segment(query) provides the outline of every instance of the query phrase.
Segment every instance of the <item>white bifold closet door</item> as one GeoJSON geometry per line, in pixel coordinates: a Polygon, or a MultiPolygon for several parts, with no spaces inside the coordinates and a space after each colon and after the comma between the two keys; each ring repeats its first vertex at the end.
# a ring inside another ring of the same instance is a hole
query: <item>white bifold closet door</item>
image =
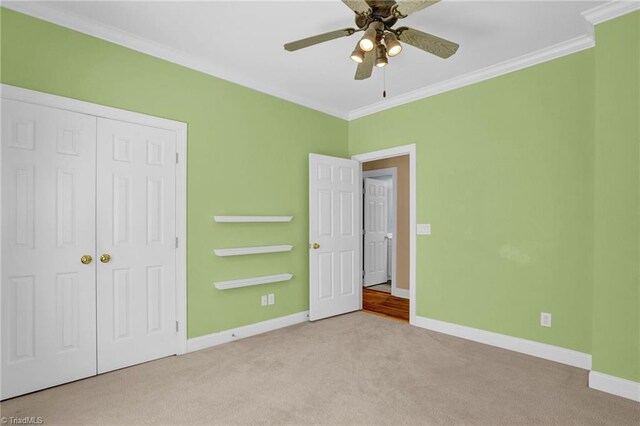
{"type": "Polygon", "coordinates": [[[10,100],[2,100],[2,262],[0,295],[2,312],[1,398],[4,399],[127,366],[174,354],[177,348],[176,307],[176,132],[123,122],[10,100]]]}
{"type": "Polygon", "coordinates": [[[107,254],[111,257],[109,263],[99,263],[97,271],[98,358],[98,373],[104,372],[176,353],[176,295],[175,267],[176,233],[175,222],[176,132],[117,121],[98,118],[97,243],[98,255],[107,254]]]}
{"type": "Polygon", "coordinates": [[[8,100],[2,100],[2,284],[1,288],[2,310],[2,399],[8,398],[96,374],[96,307],[95,262],[84,264],[80,261],[83,255],[95,255],[95,153],[96,117],[8,100]]]}

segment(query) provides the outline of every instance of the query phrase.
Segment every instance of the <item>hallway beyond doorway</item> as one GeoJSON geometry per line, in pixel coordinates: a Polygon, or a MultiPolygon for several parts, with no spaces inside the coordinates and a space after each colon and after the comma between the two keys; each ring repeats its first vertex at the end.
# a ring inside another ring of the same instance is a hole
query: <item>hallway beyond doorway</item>
{"type": "Polygon", "coordinates": [[[402,298],[394,296],[386,292],[373,290],[369,288],[363,288],[363,311],[408,322],[409,320],[409,299],[402,298]]]}

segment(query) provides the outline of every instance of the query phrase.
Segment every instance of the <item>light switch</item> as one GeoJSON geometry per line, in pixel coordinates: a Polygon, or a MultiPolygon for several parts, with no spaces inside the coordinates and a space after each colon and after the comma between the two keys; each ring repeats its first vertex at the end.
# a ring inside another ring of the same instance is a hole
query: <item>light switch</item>
{"type": "Polygon", "coordinates": [[[417,234],[420,235],[431,235],[431,224],[417,224],[417,234]]]}

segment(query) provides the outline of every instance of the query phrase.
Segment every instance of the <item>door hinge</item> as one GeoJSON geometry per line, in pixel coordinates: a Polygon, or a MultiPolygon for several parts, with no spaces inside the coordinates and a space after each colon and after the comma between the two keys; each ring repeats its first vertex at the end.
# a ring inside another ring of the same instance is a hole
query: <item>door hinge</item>
{"type": "Polygon", "coordinates": [[[366,273],[363,269],[362,274],[362,278],[365,278],[365,275],[366,273]]]}
{"type": "Polygon", "coordinates": [[[366,233],[366,230],[363,229],[362,232],[363,237],[366,233]]]}
{"type": "Polygon", "coordinates": [[[179,330],[179,323],[177,320],[175,324],[176,326],[176,332],[180,331],[179,330]]]}
{"type": "Polygon", "coordinates": [[[178,248],[179,246],[179,240],[177,236],[175,239],[175,248],[178,248]]]}
{"type": "Polygon", "coordinates": [[[366,189],[364,186],[362,189],[362,193],[365,194],[366,194],[366,189]]]}
{"type": "Polygon", "coordinates": [[[178,163],[179,159],[179,155],[176,151],[175,160],[176,164],[178,163]]]}

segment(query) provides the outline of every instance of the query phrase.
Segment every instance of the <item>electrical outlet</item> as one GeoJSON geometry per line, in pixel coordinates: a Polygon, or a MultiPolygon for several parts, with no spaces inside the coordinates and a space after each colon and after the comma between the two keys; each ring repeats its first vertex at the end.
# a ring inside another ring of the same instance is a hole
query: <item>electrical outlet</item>
{"type": "Polygon", "coordinates": [[[552,315],[551,313],[541,312],[540,319],[540,325],[546,327],[551,327],[552,323],[552,315]]]}
{"type": "Polygon", "coordinates": [[[275,304],[275,295],[274,293],[270,293],[269,295],[268,293],[268,305],[272,305],[275,304]]]}
{"type": "Polygon", "coordinates": [[[261,306],[267,306],[268,302],[268,300],[267,295],[262,295],[261,298],[261,306]]]}

